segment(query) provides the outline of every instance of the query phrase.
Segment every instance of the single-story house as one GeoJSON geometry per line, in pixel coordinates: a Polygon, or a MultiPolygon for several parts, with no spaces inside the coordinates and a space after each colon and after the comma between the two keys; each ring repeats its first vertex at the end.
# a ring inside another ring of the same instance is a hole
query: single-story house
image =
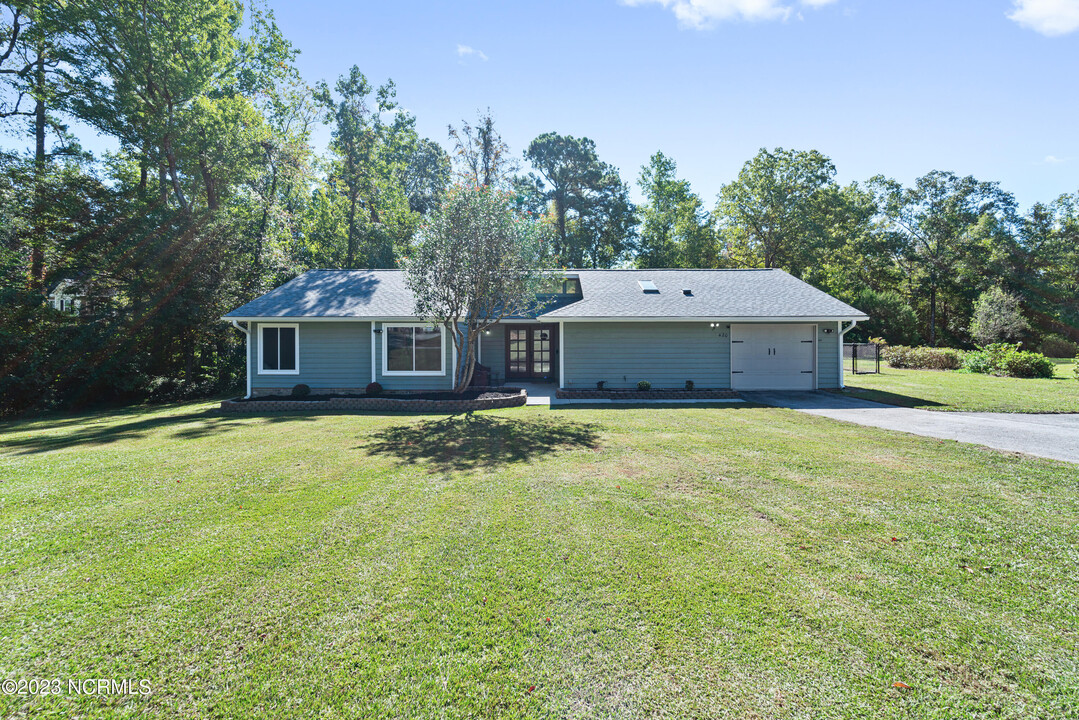
{"type": "MultiPolygon", "coordinates": [[[[479,337],[478,358],[500,382],[549,382],[566,389],[594,389],[600,380],[609,388],[630,388],[645,379],[655,388],[683,388],[688,379],[699,389],[822,389],[843,387],[842,338],[865,314],[783,271],[774,269],[718,270],[570,270],[536,316],[504,320],[479,337]]],[[[359,392],[374,380],[389,390],[450,389],[457,360],[452,341],[442,329],[414,315],[413,297],[400,270],[312,270],[223,316],[247,335],[248,396],[284,393],[301,382],[316,392],[359,392]]]]}

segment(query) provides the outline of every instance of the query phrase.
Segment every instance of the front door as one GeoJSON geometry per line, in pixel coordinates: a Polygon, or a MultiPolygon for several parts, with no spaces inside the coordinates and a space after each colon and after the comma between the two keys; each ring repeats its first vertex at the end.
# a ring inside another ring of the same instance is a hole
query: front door
{"type": "Polygon", "coordinates": [[[555,381],[557,377],[558,325],[533,324],[531,325],[507,325],[506,330],[506,379],[555,381]]]}

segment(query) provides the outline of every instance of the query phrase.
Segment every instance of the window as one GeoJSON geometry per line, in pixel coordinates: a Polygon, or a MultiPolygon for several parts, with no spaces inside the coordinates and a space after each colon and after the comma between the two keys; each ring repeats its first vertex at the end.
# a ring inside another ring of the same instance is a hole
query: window
{"type": "Polygon", "coordinates": [[[299,356],[298,345],[298,325],[294,324],[286,325],[260,325],[261,340],[259,347],[260,363],[259,361],[260,372],[264,374],[298,374],[298,360],[299,356]]]}
{"type": "Polygon", "coordinates": [[[410,324],[406,325],[384,325],[385,341],[383,345],[383,375],[445,375],[444,359],[445,355],[445,339],[442,327],[428,324],[410,324]]]}

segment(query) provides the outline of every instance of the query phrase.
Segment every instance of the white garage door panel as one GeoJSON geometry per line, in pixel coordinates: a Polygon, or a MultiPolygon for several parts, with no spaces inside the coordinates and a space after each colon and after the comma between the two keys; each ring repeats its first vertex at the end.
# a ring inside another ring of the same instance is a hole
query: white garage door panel
{"type": "Polygon", "coordinates": [[[753,325],[731,325],[731,354],[732,388],[744,390],[815,390],[815,326],[803,324],[757,324],[753,325]]]}

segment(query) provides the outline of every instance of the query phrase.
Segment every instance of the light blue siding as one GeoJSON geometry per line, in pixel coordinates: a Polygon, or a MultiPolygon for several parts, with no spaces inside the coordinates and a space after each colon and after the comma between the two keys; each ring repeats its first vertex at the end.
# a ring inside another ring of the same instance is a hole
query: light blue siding
{"type": "Polygon", "coordinates": [[[842,368],[839,362],[839,323],[827,322],[818,325],[817,334],[817,368],[818,376],[817,385],[819,389],[834,389],[839,387],[839,374],[842,368]],[[825,329],[830,329],[831,333],[826,333],[825,329]]]}
{"type": "MultiPolygon", "coordinates": [[[[375,333],[375,356],[376,380],[387,390],[444,390],[453,388],[453,374],[452,367],[453,343],[451,337],[446,337],[445,346],[444,375],[403,376],[399,375],[383,375],[383,346],[385,333],[375,333]]],[[[375,329],[382,329],[384,323],[376,322],[375,329]]]]}
{"type": "Polygon", "coordinates": [[[730,388],[730,364],[729,325],[711,328],[709,322],[567,322],[563,323],[562,351],[565,375],[563,382],[566,388],[590,388],[603,379],[610,388],[635,387],[638,381],[647,380],[656,388],[683,388],[686,380],[693,380],[697,389],[730,388]]]}
{"type": "Polygon", "coordinates": [[[258,323],[251,323],[250,362],[252,391],[275,389],[289,390],[298,383],[306,384],[313,389],[353,389],[365,387],[370,381],[370,322],[298,322],[299,374],[263,374],[258,364],[258,343],[262,341],[258,323]]]}
{"type": "Polygon", "coordinates": [[[505,379],[505,327],[501,325],[495,325],[489,329],[489,334],[483,334],[481,341],[481,363],[491,368],[492,372],[500,378],[505,379]]]}

